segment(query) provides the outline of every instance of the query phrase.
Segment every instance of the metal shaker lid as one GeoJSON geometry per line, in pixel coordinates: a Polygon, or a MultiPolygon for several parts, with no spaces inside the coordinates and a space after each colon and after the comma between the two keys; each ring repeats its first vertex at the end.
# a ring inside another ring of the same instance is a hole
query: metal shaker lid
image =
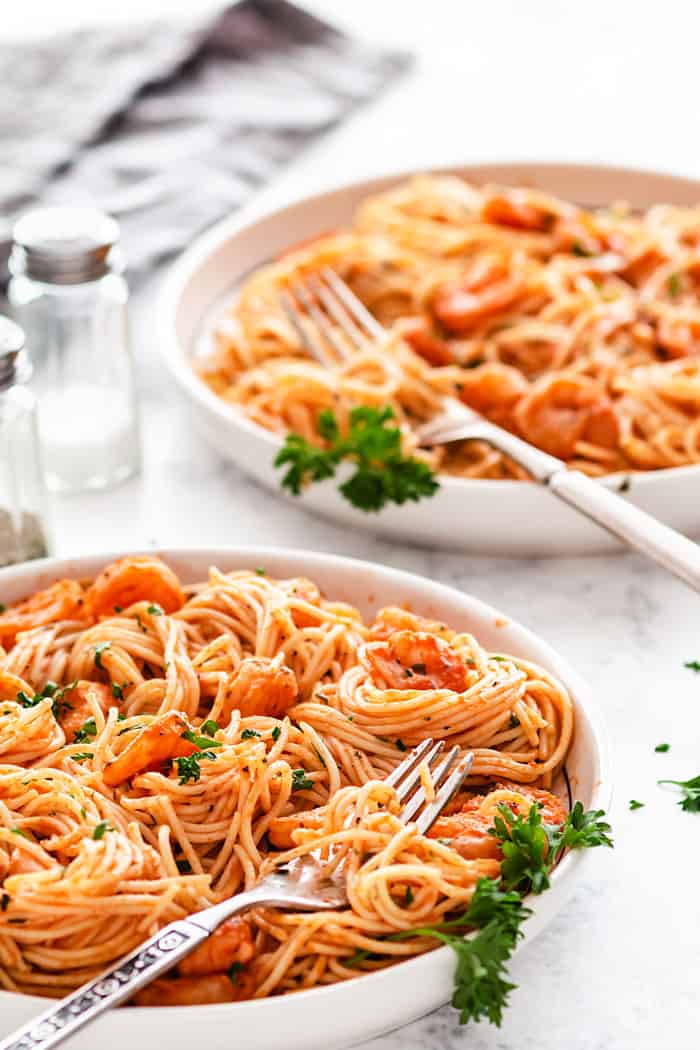
{"type": "Polygon", "coordinates": [[[117,222],[99,209],[83,207],[55,207],[34,208],[16,222],[13,232],[13,248],[9,266],[13,273],[23,273],[32,278],[46,283],[59,284],[75,284],[95,280],[111,271],[113,259],[112,252],[119,240],[120,232],[117,222]]]}
{"type": "Polygon", "coordinates": [[[15,323],[0,314],[0,390],[10,386],[18,377],[24,379],[26,375],[26,368],[24,351],[25,343],[24,331],[15,323]],[[21,377],[17,373],[21,371],[21,377]]]}

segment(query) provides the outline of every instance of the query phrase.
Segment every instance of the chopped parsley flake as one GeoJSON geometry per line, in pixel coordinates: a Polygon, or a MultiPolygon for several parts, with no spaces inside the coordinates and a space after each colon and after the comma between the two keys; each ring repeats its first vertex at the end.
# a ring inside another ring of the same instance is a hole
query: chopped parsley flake
{"type": "Polygon", "coordinates": [[[86,743],[93,739],[97,734],[97,729],[94,717],[85,721],[82,725],[76,732],[74,736],[73,743],[86,743]]]}
{"type": "Polygon", "coordinates": [[[102,821],[97,824],[93,830],[92,837],[93,840],[98,841],[102,839],[106,832],[110,832],[116,830],[106,821],[102,821]]]}
{"type": "Polygon", "coordinates": [[[155,616],[160,616],[164,615],[164,611],[158,604],[152,603],[147,607],[147,611],[150,615],[155,616]]]}
{"type": "Polygon", "coordinates": [[[308,790],[313,788],[314,782],[308,777],[306,771],[302,768],[292,770],[292,791],[303,790],[308,790]]]}
{"type": "Polygon", "coordinates": [[[632,811],[637,810],[644,807],[646,804],[635,799],[631,799],[629,802],[629,809],[632,811]]]}
{"type": "Polygon", "coordinates": [[[215,760],[216,756],[212,751],[198,751],[189,756],[181,757],[176,759],[177,770],[179,778],[179,782],[182,786],[190,781],[199,781],[201,775],[200,762],[203,760],[215,760]]]}
{"type": "Polygon", "coordinates": [[[684,666],[692,671],[700,673],[700,661],[696,660],[685,662],[684,666]]]}
{"type": "Polygon", "coordinates": [[[99,644],[95,647],[94,656],[94,665],[99,669],[103,669],[102,659],[102,655],[107,649],[111,648],[111,642],[107,641],[99,644]]]}
{"type": "Polygon", "coordinates": [[[276,726],[272,728],[271,735],[272,739],[275,743],[278,740],[281,734],[281,726],[276,726]]]}
{"type": "Polygon", "coordinates": [[[245,728],[241,733],[241,740],[245,740],[260,737],[260,734],[257,730],[249,728],[245,728]]]}
{"type": "Polygon", "coordinates": [[[181,734],[182,738],[192,743],[196,746],[201,749],[219,748],[223,746],[222,743],[215,740],[208,736],[200,735],[191,730],[188,729],[181,734]]]}
{"type": "Polygon", "coordinates": [[[665,753],[669,751],[671,746],[669,743],[659,743],[654,749],[656,753],[665,753]]]}

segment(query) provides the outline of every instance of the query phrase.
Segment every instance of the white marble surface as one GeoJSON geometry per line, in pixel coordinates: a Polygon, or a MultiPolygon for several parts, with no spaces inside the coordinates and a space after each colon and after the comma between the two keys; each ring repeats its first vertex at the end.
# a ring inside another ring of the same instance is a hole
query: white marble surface
{"type": "MultiPolygon", "coordinates": [[[[461,1030],[450,1007],[368,1045],[368,1050],[692,1050],[700,1030],[700,897],[695,886],[700,865],[700,817],[686,814],[655,783],[658,776],[685,778],[700,772],[700,677],[683,668],[684,660],[700,659],[700,598],[646,563],[629,556],[559,561],[512,561],[461,557],[394,545],[314,519],[258,488],[213,453],[193,433],[172,388],[164,383],[149,325],[149,298],[138,304],[136,342],[145,439],[144,476],[106,495],[64,499],[54,507],[58,553],[175,544],[265,543],[331,551],[376,560],[431,576],[477,594],[527,624],[558,648],[591,681],[607,716],[614,760],[616,796],[612,814],[617,849],[601,854],[565,913],[515,960],[512,971],[518,987],[501,1031],[482,1024],[461,1030]],[[647,803],[643,810],[628,812],[630,797],[647,803]],[[666,756],[653,753],[661,740],[673,745],[666,756]]],[[[325,1],[309,4],[358,32],[414,50],[418,66],[394,90],[307,154],[265,194],[272,203],[339,179],[406,165],[496,159],[594,160],[698,173],[700,161],[693,134],[699,8],[682,2],[561,4],[551,0],[498,0],[485,4],[441,0],[395,3],[325,1]]],[[[186,0],[124,0],[117,6],[77,0],[26,0],[2,11],[5,32],[20,35],[84,22],[194,9],[186,0]]]]}

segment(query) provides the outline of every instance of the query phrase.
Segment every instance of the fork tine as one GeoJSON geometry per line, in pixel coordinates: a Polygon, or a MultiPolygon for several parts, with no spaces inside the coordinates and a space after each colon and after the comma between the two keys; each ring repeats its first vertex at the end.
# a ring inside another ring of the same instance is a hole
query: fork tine
{"type": "Polygon", "coordinates": [[[455,768],[439,789],[435,800],[426,806],[416,822],[420,833],[425,834],[431,828],[452,796],[458,789],[472,767],[474,755],[470,751],[460,760],[455,768]]]}
{"type": "MultiPolygon", "coordinates": [[[[401,816],[402,823],[408,823],[423,807],[427,801],[425,789],[421,786],[404,806],[401,816]]],[[[452,766],[459,756],[461,748],[454,746],[435,770],[431,769],[433,784],[437,790],[452,766]]]]}
{"type": "MultiPolygon", "coordinates": [[[[420,780],[420,766],[423,762],[419,761],[413,769],[397,788],[396,792],[399,802],[407,799],[420,780]]],[[[430,766],[442,751],[444,747],[444,741],[437,741],[422,759],[430,766]]],[[[400,820],[404,821],[404,816],[402,812],[400,820]]]]}
{"type": "Polygon", "coordinates": [[[303,315],[299,308],[297,301],[290,291],[285,289],[280,292],[280,303],[289,321],[293,327],[307,352],[316,360],[325,367],[332,367],[334,363],[329,356],[321,342],[302,322],[303,315]]]}
{"type": "Polygon", "coordinates": [[[333,290],[318,277],[313,282],[316,293],[328,312],[333,318],[349,340],[357,349],[364,349],[367,345],[368,335],[356,323],[352,316],[333,290]]]}
{"type": "Polygon", "coordinates": [[[426,738],[415,748],[411,750],[407,756],[385,779],[385,783],[393,787],[397,786],[404,776],[412,770],[421,760],[429,749],[433,746],[433,742],[432,738],[426,738]]]}
{"type": "Polygon", "coordinates": [[[292,291],[320,331],[323,337],[331,345],[343,362],[348,356],[347,350],[329,322],[326,316],[316,303],[314,299],[315,289],[312,293],[302,281],[298,281],[292,287],[292,291]]]}
{"type": "Polygon", "coordinates": [[[374,339],[380,339],[386,335],[386,331],[365,307],[345,283],[332,269],[325,267],[321,272],[328,285],[332,288],[347,310],[363,329],[374,339]]]}

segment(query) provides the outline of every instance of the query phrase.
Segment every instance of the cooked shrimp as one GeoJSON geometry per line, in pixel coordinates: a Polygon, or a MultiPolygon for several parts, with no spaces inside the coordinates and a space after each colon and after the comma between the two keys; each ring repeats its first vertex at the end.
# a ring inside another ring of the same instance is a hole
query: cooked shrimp
{"type": "Polygon", "coordinates": [[[407,690],[448,689],[461,693],[468,685],[468,671],[460,656],[444,641],[432,634],[412,631],[399,631],[383,642],[370,643],[360,650],[360,659],[373,677],[379,678],[390,688],[407,690]]]}
{"type": "MultiPolygon", "coordinates": [[[[310,579],[303,577],[296,577],[280,582],[280,587],[293,597],[310,604],[318,606],[321,600],[321,594],[317,586],[310,579]]],[[[296,626],[301,628],[318,625],[319,620],[313,614],[297,608],[292,610],[291,616],[296,626]]]]}
{"type": "Polygon", "coordinates": [[[667,317],[662,317],[659,322],[657,328],[657,337],[659,345],[673,358],[682,358],[697,354],[700,350],[700,333],[698,324],[693,325],[691,322],[667,317]]]}
{"type": "Polygon", "coordinates": [[[235,963],[243,965],[251,961],[254,955],[254,944],[251,926],[245,918],[233,917],[224,922],[211,936],[178,964],[178,971],[180,975],[188,977],[206,975],[228,970],[235,963]]]}
{"type": "Polygon", "coordinates": [[[619,436],[619,425],[612,403],[597,383],[587,377],[571,373],[561,373],[538,380],[516,406],[512,413],[518,430],[525,439],[547,452],[562,459],[571,459],[580,440],[611,449],[617,447],[619,436]]]}
{"type": "Polygon", "coordinates": [[[542,817],[546,823],[556,825],[563,823],[565,814],[561,801],[550,792],[503,781],[485,795],[474,795],[466,800],[460,799],[450,805],[451,810],[438,819],[428,834],[432,838],[448,839],[453,849],[467,859],[501,859],[500,843],[488,832],[493,826],[498,804],[506,804],[514,811],[526,815],[533,803],[540,805],[542,817]]]}
{"type": "Polygon", "coordinates": [[[275,661],[263,658],[246,658],[240,664],[230,681],[225,698],[223,712],[224,716],[229,718],[233,710],[240,710],[241,716],[264,715],[282,719],[294,702],[298,694],[298,686],[294,673],[290,668],[275,661]]]}
{"type": "Polygon", "coordinates": [[[414,316],[401,321],[399,328],[400,334],[416,353],[430,364],[437,367],[451,364],[454,360],[454,355],[447,342],[439,337],[427,317],[421,316],[414,316]]]}
{"type": "Polygon", "coordinates": [[[525,280],[520,274],[511,274],[500,260],[486,257],[477,261],[461,280],[439,287],[433,297],[431,304],[432,311],[441,324],[450,331],[458,333],[466,332],[483,321],[508,309],[522,294],[525,288],[525,280]]]}
{"type": "Polygon", "coordinates": [[[484,202],[481,212],[481,218],[487,222],[525,230],[538,231],[544,231],[549,228],[554,217],[552,212],[527,200],[524,193],[518,190],[512,190],[507,193],[495,193],[484,202]]]}
{"type": "Polygon", "coordinates": [[[174,711],[169,711],[155,718],[149,725],[139,732],[135,739],[113,760],[106,765],[103,772],[103,780],[109,787],[114,787],[139,773],[152,769],[156,769],[170,760],[191,755],[198,750],[198,746],[186,739],[183,734],[192,729],[183,715],[174,711]]]}
{"type": "Polygon", "coordinates": [[[158,979],[137,993],[131,1001],[137,1006],[188,1006],[240,1001],[252,998],[255,988],[255,983],[251,974],[240,972],[234,975],[235,979],[224,973],[209,974],[205,976],[158,979]]]}
{"type": "Polygon", "coordinates": [[[529,384],[520,371],[510,366],[497,363],[488,363],[472,369],[465,369],[460,378],[460,397],[462,401],[478,412],[500,423],[510,417],[513,407],[529,389],[529,384]]]}
{"type": "Polygon", "coordinates": [[[185,597],[176,574],[156,556],[136,556],[123,558],[107,566],[88,589],[85,595],[86,605],[94,617],[114,615],[115,611],[129,606],[139,601],[147,600],[158,605],[167,613],[173,613],[182,607],[185,597]]]}
{"type": "Polygon", "coordinates": [[[268,838],[276,849],[290,849],[299,844],[294,834],[298,830],[320,830],[323,824],[324,814],[324,806],[317,809],[299,812],[275,818],[271,821],[268,830],[268,838]]]}
{"type": "Polygon", "coordinates": [[[390,606],[380,609],[370,629],[370,637],[374,640],[383,640],[388,638],[398,631],[415,631],[438,635],[448,640],[453,636],[453,632],[443,623],[425,618],[399,607],[390,606]]]}
{"type": "Polygon", "coordinates": [[[106,716],[110,707],[114,705],[110,687],[104,684],[87,681],[79,681],[71,688],[65,690],[59,706],[58,720],[63,730],[68,742],[72,742],[76,734],[86,720],[94,716],[94,705],[98,706],[106,716]]]}
{"type": "Polygon", "coordinates": [[[86,610],[83,590],[76,581],[64,579],[58,581],[46,589],[36,593],[29,598],[11,606],[0,615],[0,644],[7,648],[14,645],[17,633],[64,620],[83,618],[86,610]]]}

